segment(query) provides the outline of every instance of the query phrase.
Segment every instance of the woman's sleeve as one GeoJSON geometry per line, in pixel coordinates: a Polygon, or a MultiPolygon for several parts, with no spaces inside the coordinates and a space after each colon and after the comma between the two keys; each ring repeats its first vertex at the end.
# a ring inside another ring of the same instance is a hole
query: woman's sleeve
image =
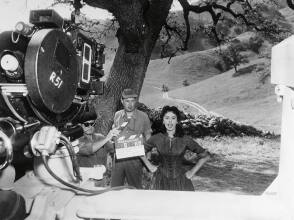
{"type": "Polygon", "coordinates": [[[156,145],[157,135],[153,135],[155,136],[151,136],[147,141],[145,141],[144,145],[146,153],[147,152],[151,151],[153,147],[154,148],[155,147],[156,149],[156,145]]]}
{"type": "Polygon", "coordinates": [[[206,150],[200,146],[197,142],[192,139],[192,137],[186,136],[184,136],[185,140],[186,147],[193,152],[197,153],[198,154],[204,153],[206,150]]]}
{"type": "Polygon", "coordinates": [[[152,131],[150,121],[147,114],[144,113],[143,122],[143,132],[145,139],[147,136],[147,138],[151,135],[152,131]]]}

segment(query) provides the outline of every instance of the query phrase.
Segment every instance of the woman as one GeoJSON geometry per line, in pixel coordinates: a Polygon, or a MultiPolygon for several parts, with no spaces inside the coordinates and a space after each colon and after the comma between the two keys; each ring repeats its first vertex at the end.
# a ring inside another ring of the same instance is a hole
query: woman
{"type": "Polygon", "coordinates": [[[194,188],[191,179],[194,175],[210,157],[209,152],[204,149],[188,135],[184,135],[180,122],[180,113],[176,106],[166,106],[162,108],[161,119],[162,123],[160,132],[150,137],[145,146],[146,152],[151,151],[154,147],[158,151],[161,163],[155,173],[155,180],[154,189],[161,190],[173,190],[194,191],[194,188]],[[185,171],[185,170],[182,164],[184,154],[187,149],[197,153],[200,158],[196,164],[191,170],[185,171]]]}

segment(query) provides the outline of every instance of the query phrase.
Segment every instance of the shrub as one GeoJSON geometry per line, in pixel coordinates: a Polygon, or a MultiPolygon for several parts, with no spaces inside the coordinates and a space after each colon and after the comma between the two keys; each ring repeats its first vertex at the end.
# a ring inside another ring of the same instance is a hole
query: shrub
{"type": "Polygon", "coordinates": [[[228,69],[232,67],[236,70],[234,71],[237,72],[238,71],[237,67],[241,64],[244,63],[248,63],[248,60],[246,56],[242,55],[242,51],[246,50],[245,49],[244,45],[239,41],[238,40],[234,40],[228,47],[227,49],[221,52],[220,51],[220,55],[223,60],[225,64],[228,69]]]}
{"type": "Polygon", "coordinates": [[[184,81],[183,79],[183,83],[182,83],[184,87],[191,85],[190,84],[186,78],[184,81]]]}
{"type": "MultiPolygon", "coordinates": [[[[240,123],[221,116],[215,115],[209,114],[211,115],[200,114],[202,115],[193,115],[181,112],[181,117],[182,119],[181,124],[184,130],[185,134],[190,135],[195,138],[210,136],[214,137],[217,136],[253,136],[266,137],[270,138],[277,136],[275,134],[260,130],[252,126],[240,123]]],[[[161,124],[160,119],[161,108],[157,109],[152,109],[139,102],[138,109],[145,112],[148,116],[152,122],[152,126],[153,134],[158,133],[161,124]]]]}
{"type": "Polygon", "coordinates": [[[215,62],[214,66],[218,71],[219,69],[220,73],[222,73],[228,70],[229,70],[229,69],[226,63],[225,64],[223,59],[220,60],[216,62],[215,62]]]}
{"type": "Polygon", "coordinates": [[[250,37],[248,42],[247,44],[247,48],[254,52],[254,53],[259,54],[259,50],[263,44],[264,40],[262,37],[258,36],[253,36],[255,37],[250,37]]]}
{"type": "Polygon", "coordinates": [[[234,26],[234,31],[236,35],[240,35],[243,31],[242,27],[236,26],[235,28],[234,26]]]}
{"type": "Polygon", "coordinates": [[[162,86],[162,92],[168,92],[169,90],[168,85],[167,87],[164,83],[162,86]]]}

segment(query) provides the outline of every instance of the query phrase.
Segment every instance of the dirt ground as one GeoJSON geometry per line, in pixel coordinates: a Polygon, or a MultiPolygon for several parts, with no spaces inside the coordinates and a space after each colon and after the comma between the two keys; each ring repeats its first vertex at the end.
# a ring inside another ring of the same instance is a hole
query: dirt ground
{"type": "Polygon", "coordinates": [[[262,194],[275,178],[278,172],[279,158],[280,140],[279,138],[271,139],[248,137],[230,138],[222,137],[217,139],[210,138],[206,138],[202,140],[197,140],[200,144],[214,154],[214,157],[206,164],[204,166],[193,179],[195,189],[201,191],[226,192],[230,192],[238,194],[248,194],[257,195],[262,194]]]}

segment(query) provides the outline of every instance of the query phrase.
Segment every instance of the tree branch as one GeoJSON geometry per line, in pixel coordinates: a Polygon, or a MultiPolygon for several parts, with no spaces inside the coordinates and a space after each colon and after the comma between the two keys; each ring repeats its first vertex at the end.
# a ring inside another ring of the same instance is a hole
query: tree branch
{"type": "Polygon", "coordinates": [[[164,56],[164,52],[166,49],[166,47],[171,39],[172,36],[171,35],[170,30],[174,31],[172,27],[170,27],[166,22],[164,25],[165,31],[166,29],[167,39],[165,41],[161,46],[161,58],[165,57],[164,56]]]}
{"type": "Polygon", "coordinates": [[[189,10],[188,10],[185,8],[183,8],[183,10],[184,14],[183,14],[186,26],[186,37],[183,43],[183,48],[181,49],[186,50],[187,50],[188,46],[188,42],[190,38],[191,32],[190,28],[189,15],[189,10]]]}
{"type": "Polygon", "coordinates": [[[289,7],[293,10],[294,10],[294,5],[293,0],[287,0],[287,3],[289,7]]]}
{"type": "Polygon", "coordinates": [[[115,5],[114,0],[84,0],[85,3],[90,6],[102,9],[109,10],[107,11],[112,12],[114,9],[115,5]]]}
{"type": "Polygon", "coordinates": [[[212,18],[213,22],[213,26],[212,31],[215,37],[217,42],[220,43],[221,40],[220,39],[217,34],[216,28],[215,28],[221,16],[221,13],[217,13],[213,10],[213,6],[214,5],[210,4],[204,6],[192,5],[191,6],[187,0],[179,0],[180,3],[183,9],[183,13],[186,26],[186,38],[184,42],[183,43],[184,45],[183,50],[187,50],[188,44],[188,42],[190,38],[190,25],[188,15],[189,17],[189,12],[191,11],[195,13],[209,12],[212,18]]]}
{"type": "Polygon", "coordinates": [[[255,24],[248,21],[244,15],[244,14],[239,13],[235,13],[231,8],[231,5],[233,4],[228,4],[227,7],[223,6],[224,5],[215,4],[214,3],[213,8],[223,10],[221,11],[227,12],[227,13],[232,15],[235,18],[239,18],[248,26],[254,26],[255,29],[259,31],[260,30],[255,24]]]}
{"type": "MultiPolygon", "coordinates": [[[[164,28],[165,28],[167,32],[171,31],[175,33],[180,37],[178,38],[182,38],[182,36],[178,29],[176,27],[172,27],[166,23],[164,24],[164,28]]],[[[170,33],[167,34],[170,35],[170,33]]]]}
{"type": "MultiPolygon", "coordinates": [[[[184,42],[184,49],[186,49],[190,36],[190,25],[188,15],[189,17],[189,12],[193,12],[197,14],[203,13],[204,12],[208,12],[211,16],[213,22],[213,26],[211,30],[215,37],[217,42],[220,44],[221,40],[218,35],[216,28],[217,25],[220,20],[222,13],[226,13],[231,15],[235,18],[242,20],[247,26],[253,26],[255,30],[259,31],[263,30],[262,29],[258,27],[253,23],[248,20],[245,15],[249,10],[253,10],[252,6],[251,5],[248,0],[231,0],[226,3],[226,5],[218,4],[217,5],[217,1],[207,2],[205,2],[205,5],[192,5],[187,1],[189,0],[178,0],[181,5],[183,9],[183,13],[186,26],[186,34],[187,32],[186,38],[184,42]],[[238,3],[242,5],[244,10],[244,14],[235,12],[232,8],[233,4],[236,4],[234,3],[238,3]]],[[[294,7],[293,0],[287,0],[288,4],[292,4],[294,10],[294,7]]]]}

